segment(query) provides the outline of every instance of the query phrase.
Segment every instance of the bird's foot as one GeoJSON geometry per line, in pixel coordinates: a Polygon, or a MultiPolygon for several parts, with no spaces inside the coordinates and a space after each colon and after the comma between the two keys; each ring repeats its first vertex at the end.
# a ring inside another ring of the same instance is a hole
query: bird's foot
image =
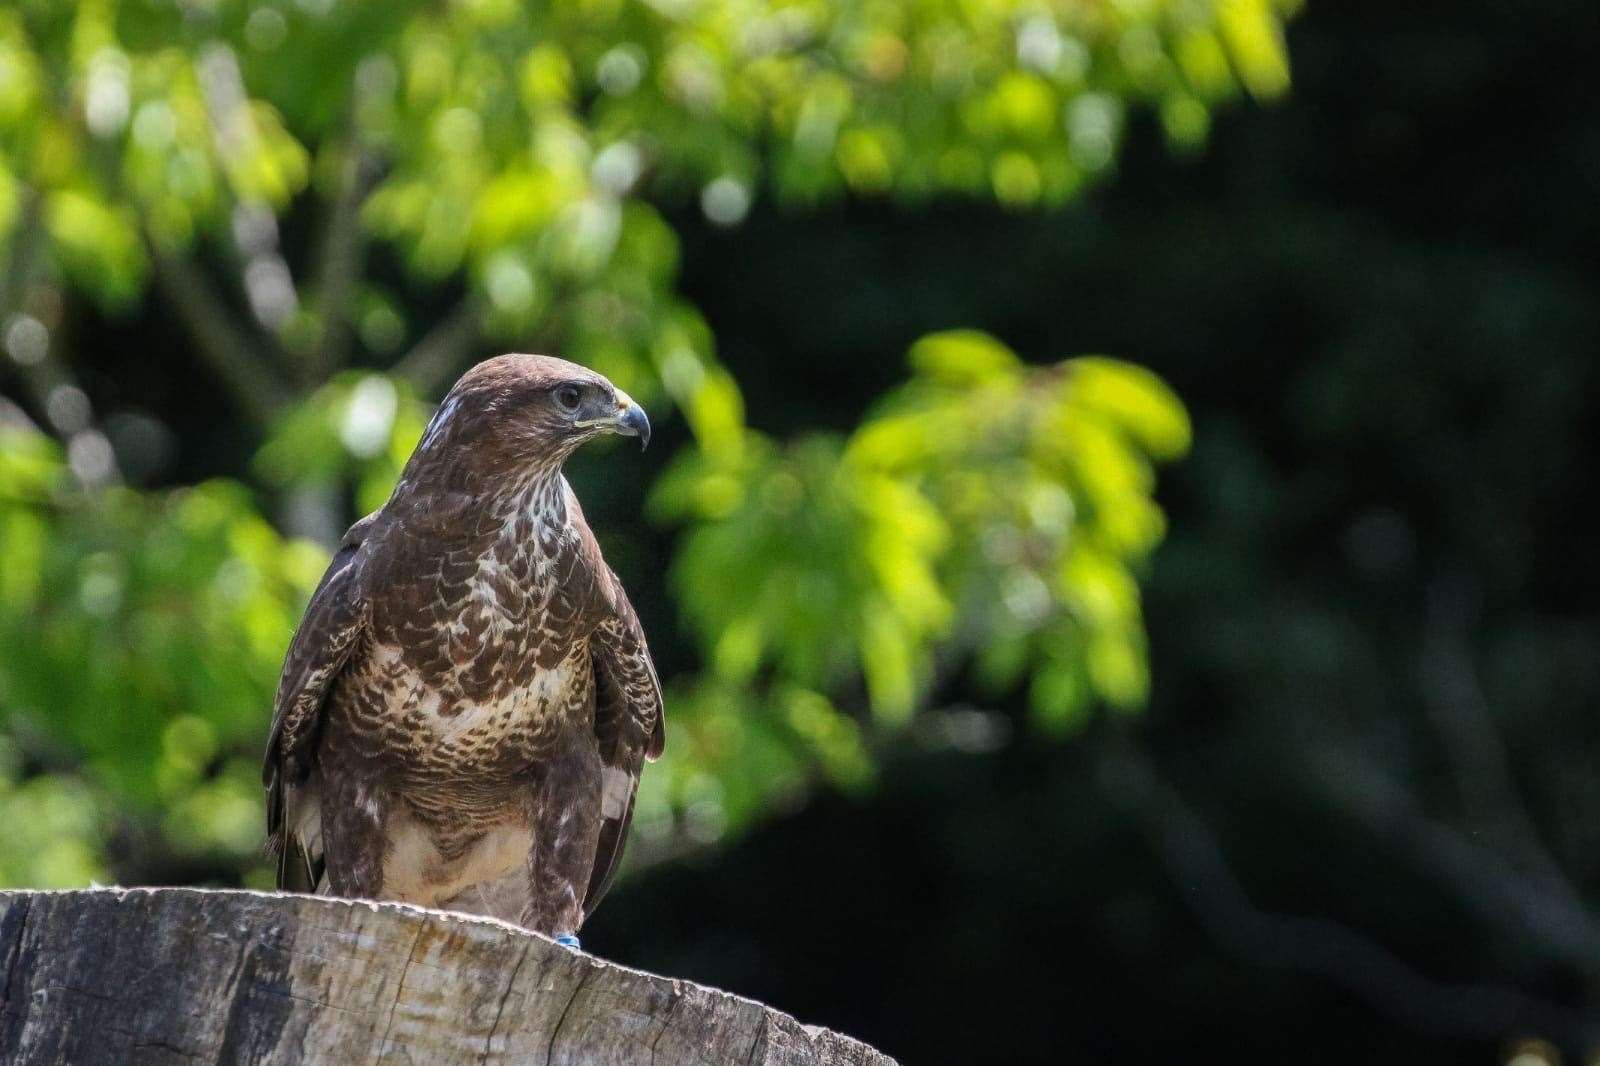
{"type": "Polygon", "coordinates": [[[553,937],[556,943],[575,950],[581,950],[580,942],[578,937],[571,933],[564,933],[553,937]]]}

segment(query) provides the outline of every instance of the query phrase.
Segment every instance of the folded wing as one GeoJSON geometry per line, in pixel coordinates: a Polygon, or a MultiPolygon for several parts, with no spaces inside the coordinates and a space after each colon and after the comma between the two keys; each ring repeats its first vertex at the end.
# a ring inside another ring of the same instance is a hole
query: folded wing
{"type": "Polygon", "coordinates": [[[288,651],[275,700],[274,718],[264,759],[263,782],[267,791],[268,848],[278,855],[278,888],[313,893],[322,875],[323,859],[315,799],[306,789],[327,697],[367,625],[367,604],[361,591],[360,566],[364,534],[372,521],[370,517],[356,524],[348,533],[312,597],[288,651]]]}
{"type": "Polygon", "coordinates": [[[591,636],[590,651],[596,686],[595,730],[603,763],[602,824],[595,864],[584,900],[584,916],[591,914],[615,878],[630,826],[642,767],[646,760],[658,758],[664,747],[664,709],[660,686],[641,625],[617,578],[606,568],[603,579],[608,580],[613,611],[591,636]]]}

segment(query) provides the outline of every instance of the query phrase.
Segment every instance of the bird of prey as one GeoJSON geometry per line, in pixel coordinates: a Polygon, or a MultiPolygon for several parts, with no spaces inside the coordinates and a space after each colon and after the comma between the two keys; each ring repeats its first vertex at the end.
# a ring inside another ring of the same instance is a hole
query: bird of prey
{"type": "Polygon", "coordinates": [[[555,357],[513,354],[480,362],[455,384],[432,419],[386,504],[347,531],[294,636],[281,675],[264,769],[269,847],[277,852],[280,889],[405,902],[495,916],[576,945],[576,933],[610,885],[624,849],[643,763],[660,755],[665,740],[662,695],[640,622],[587,525],[561,466],[580,444],[605,432],[650,439],[645,412],[601,375],[555,357]]]}

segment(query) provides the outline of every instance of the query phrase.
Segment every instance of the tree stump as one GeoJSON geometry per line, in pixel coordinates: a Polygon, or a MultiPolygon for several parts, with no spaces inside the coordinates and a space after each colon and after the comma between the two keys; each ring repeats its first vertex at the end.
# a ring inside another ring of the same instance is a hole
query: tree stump
{"type": "Polygon", "coordinates": [[[0,892],[0,1062],[93,1064],[216,1063],[743,1063],[892,1066],[892,1060],[865,1045],[731,994],[618,966],[500,922],[402,905],[253,892],[186,889],[97,889],[65,892],[0,892]]]}

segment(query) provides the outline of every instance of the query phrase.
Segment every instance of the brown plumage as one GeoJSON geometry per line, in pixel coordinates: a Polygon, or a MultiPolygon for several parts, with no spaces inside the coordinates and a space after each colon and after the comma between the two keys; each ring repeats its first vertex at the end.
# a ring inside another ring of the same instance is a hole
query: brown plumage
{"type": "Polygon", "coordinates": [[[385,506],[350,528],[306,611],[285,660],[264,767],[269,838],[279,855],[279,887],[349,897],[389,899],[492,915],[551,935],[574,934],[608,888],[622,854],[643,762],[660,754],[664,738],[663,702],[642,629],[619,581],[606,563],[560,468],[579,444],[605,431],[649,437],[644,412],[603,377],[565,360],[509,354],[482,362],[461,378],[442,403],[385,506]]]}

